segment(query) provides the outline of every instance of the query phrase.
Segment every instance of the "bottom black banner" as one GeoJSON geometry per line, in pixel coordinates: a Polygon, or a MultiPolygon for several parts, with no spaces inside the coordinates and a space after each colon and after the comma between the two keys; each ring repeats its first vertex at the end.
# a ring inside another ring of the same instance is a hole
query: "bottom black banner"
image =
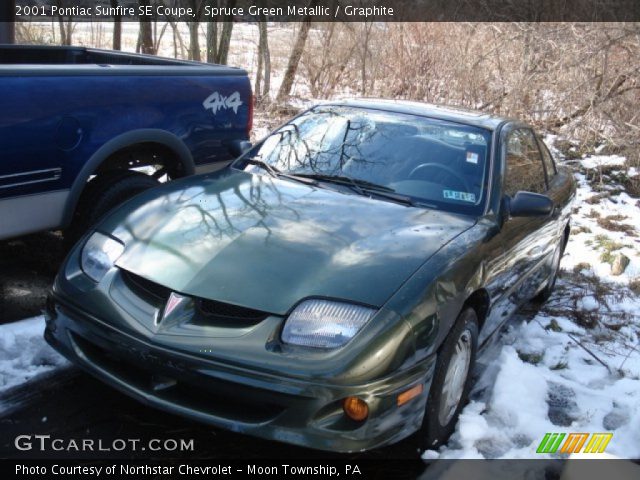
{"type": "Polygon", "coordinates": [[[568,460],[438,460],[431,462],[404,459],[354,460],[255,460],[168,460],[51,460],[5,460],[0,460],[0,474],[3,478],[38,479],[49,478],[72,479],[140,479],[175,478],[182,479],[199,478],[330,478],[387,479],[456,480],[470,478],[498,480],[562,479],[571,480],[637,480],[640,476],[640,466],[637,461],[584,459],[568,460]]]}

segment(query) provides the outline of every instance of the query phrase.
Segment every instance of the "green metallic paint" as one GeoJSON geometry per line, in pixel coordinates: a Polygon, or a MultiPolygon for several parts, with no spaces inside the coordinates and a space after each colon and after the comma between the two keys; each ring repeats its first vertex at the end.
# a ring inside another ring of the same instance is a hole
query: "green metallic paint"
{"type": "Polygon", "coordinates": [[[119,210],[100,226],[100,230],[121,239],[126,245],[126,252],[117,262],[118,266],[181,293],[226,302],[280,315],[286,314],[302,299],[310,297],[334,298],[379,307],[443,244],[474,224],[470,217],[427,209],[410,207],[302,184],[265,175],[251,174],[229,168],[218,174],[198,177],[186,183],[172,183],[163,189],[155,189],[139,196],[129,208],[119,210]]]}

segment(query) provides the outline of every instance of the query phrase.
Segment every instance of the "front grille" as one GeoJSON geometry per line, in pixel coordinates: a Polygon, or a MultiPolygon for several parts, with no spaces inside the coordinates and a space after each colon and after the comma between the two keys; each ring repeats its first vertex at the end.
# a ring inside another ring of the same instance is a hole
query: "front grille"
{"type": "MultiPolygon", "coordinates": [[[[198,313],[189,321],[195,325],[211,325],[235,328],[244,328],[257,324],[268,317],[270,313],[218,301],[200,298],[194,298],[198,313]]],[[[125,270],[121,270],[121,275],[126,285],[134,294],[152,304],[162,308],[167,301],[172,291],[168,288],[125,270]]]]}
{"type": "Polygon", "coordinates": [[[199,299],[199,309],[204,315],[232,320],[256,322],[264,320],[268,315],[268,313],[226,303],[205,299],[199,299]]]}
{"type": "Polygon", "coordinates": [[[125,270],[121,269],[122,277],[129,288],[138,295],[144,298],[153,297],[153,299],[160,300],[165,303],[172,291],[168,288],[125,270]]]}

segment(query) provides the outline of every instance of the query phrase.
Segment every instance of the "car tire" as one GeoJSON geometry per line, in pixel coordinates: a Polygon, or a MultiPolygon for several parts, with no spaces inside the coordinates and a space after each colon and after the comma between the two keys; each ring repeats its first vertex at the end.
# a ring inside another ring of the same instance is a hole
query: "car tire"
{"type": "Polygon", "coordinates": [[[65,232],[65,242],[69,248],[75,244],[85,232],[95,224],[110,211],[132,197],[141,192],[161,184],[154,178],[145,174],[126,170],[120,171],[108,172],[97,177],[89,182],[82,196],[71,225],[65,232]]]}
{"type": "Polygon", "coordinates": [[[544,304],[550,297],[554,290],[560,268],[560,264],[564,251],[565,243],[562,239],[554,251],[552,262],[552,272],[547,284],[531,301],[538,304],[544,304]]]}
{"type": "Polygon", "coordinates": [[[422,428],[422,449],[434,449],[445,443],[454,431],[460,412],[467,402],[472,382],[472,371],[475,364],[478,345],[478,321],[476,311],[472,308],[466,308],[461,312],[449,334],[439,350],[422,428]]]}

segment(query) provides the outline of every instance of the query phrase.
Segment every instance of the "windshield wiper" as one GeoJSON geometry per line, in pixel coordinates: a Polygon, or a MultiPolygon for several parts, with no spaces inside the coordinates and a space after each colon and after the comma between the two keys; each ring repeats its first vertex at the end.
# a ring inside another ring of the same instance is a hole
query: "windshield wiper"
{"type": "Polygon", "coordinates": [[[373,183],[365,180],[344,176],[323,174],[307,173],[299,173],[295,175],[299,177],[309,178],[321,181],[351,186],[361,190],[361,192],[366,190],[386,192],[395,193],[394,189],[386,186],[373,183]]]}
{"type": "Polygon", "coordinates": [[[406,205],[416,207],[424,207],[428,208],[437,209],[436,205],[417,200],[410,196],[397,193],[393,192],[381,191],[365,189],[367,193],[375,196],[382,197],[389,200],[406,205]]]}
{"type": "Polygon", "coordinates": [[[406,205],[433,208],[437,208],[436,206],[428,203],[415,200],[409,196],[397,193],[394,189],[386,186],[373,183],[365,180],[344,176],[321,174],[313,174],[301,173],[296,176],[334,183],[349,186],[359,194],[365,196],[373,195],[406,205]]]}
{"type": "Polygon", "coordinates": [[[249,158],[244,160],[247,163],[261,167],[268,172],[271,176],[276,177],[282,177],[290,179],[306,184],[317,185],[317,181],[310,178],[303,178],[299,176],[286,173],[279,170],[275,167],[264,161],[257,158],[249,158]]]}

